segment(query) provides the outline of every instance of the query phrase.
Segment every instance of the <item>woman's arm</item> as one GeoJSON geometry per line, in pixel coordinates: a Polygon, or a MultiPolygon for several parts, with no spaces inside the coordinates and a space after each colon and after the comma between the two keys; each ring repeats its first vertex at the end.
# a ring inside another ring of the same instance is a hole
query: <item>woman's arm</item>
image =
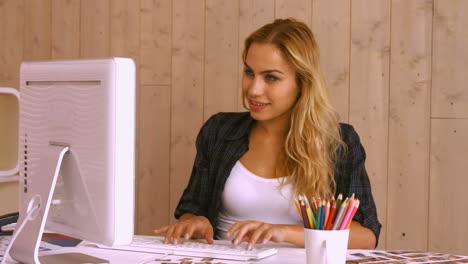
{"type": "Polygon", "coordinates": [[[341,124],[341,132],[343,141],[347,144],[347,149],[339,154],[340,158],[337,164],[335,179],[336,181],[336,193],[341,193],[346,196],[350,196],[354,193],[356,198],[360,201],[359,207],[353,219],[350,232],[350,241],[349,248],[376,248],[380,232],[381,226],[378,220],[376,208],[372,193],[371,184],[365,166],[366,154],[359,137],[353,127],[349,125],[341,124]],[[375,241],[371,246],[368,241],[375,241]]]}
{"type": "Polygon", "coordinates": [[[370,229],[361,225],[360,223],[356,221],[352,221],[350,227],[350,232],[348,246],[349,249],[374,249],[376,244],[376,237],[373,231],[370,229]]]}

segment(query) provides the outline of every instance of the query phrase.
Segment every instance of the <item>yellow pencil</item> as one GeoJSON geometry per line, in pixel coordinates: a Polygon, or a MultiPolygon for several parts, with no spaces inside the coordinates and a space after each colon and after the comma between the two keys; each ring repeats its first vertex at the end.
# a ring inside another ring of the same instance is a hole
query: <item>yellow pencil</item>
{"type": "Polygon", "coordinates": [[[311,229],[315,229],[314,221],[312,219],[312,214],[311,209],[310,207],[306,207],[307,216],[311,227],[311,229]]]}

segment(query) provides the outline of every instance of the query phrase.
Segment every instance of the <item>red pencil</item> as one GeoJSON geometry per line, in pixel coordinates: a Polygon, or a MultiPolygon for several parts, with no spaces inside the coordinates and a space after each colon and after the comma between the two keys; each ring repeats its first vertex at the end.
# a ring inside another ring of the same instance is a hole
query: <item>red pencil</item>
{"type": "Polygon", "coordinates": [[[328,218],[325,228],[325,230],[330,230],[331,226],[332,223],[335,216],[336,208],[336,200],[332,196],[331,207],[330,212],[328,218]]]}
{"type": "Polygon", "coordinates": [[[330,211],[330,201],[328,200],[326,201],[326,205],[325,203],[325,199],[323,203],[325,204],[324,212],[325,216],[324,217],[324,221],[322,229],[325,230],[326,226],[326,225],[328,222],[329,215],[330,211]]]}
{"type": "Polygon", "coordinates": [[[317,213],[318,208],[317,203],[315,197],[312,197],[312,208],[315,214],[316,213],[317,213]]]}

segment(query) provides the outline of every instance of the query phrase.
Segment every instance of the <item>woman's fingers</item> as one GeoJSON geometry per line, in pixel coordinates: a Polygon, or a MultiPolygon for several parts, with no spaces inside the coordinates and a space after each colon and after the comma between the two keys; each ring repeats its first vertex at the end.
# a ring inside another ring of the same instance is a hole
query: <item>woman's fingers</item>
{"type": "Polygon", "coordinates": [[[269,224],[264,223],[260,223],[255,229],[251,230],[250,240],[249,238],[247,249],[250,250],[252,249],[254,244],[263,242],[263,237],[264,237],[269,228],[271,228],[269,224]],[[259,239],[262,239],[262,240],[259,241],[259,239]]]}
{"type": "Polygon", "coordinates": [[[167,231],[170,226],[164,226],[164,227],[157,229],[156,229],[152,232],[156,235],[167,232],[167,231]]]}
{"type": "Polygon", "coordinates": [[[172,242],[173,235],[175,227],[173,224],[170,228],[169,227],[166,233],[165,238],[165,239],[164,243],[167,244],[172,242]]]}
{"type": "Polygon", "coordinates": [[[236,234],[232,241],[233,245],[237,245],[243,242],[248,242],[247,249],[249,250],[253,248],[254,244],[265,243],[269,241],[282,242],[284,236],[282,233],[281,225],[275,225],[262,222],[250,221],[245,221],[234,224],[228,231],[227,234],[228,237],[236,234]]]}
{"type": "Polygon", "coordinates": [[[213,243],[213,229],[209,221],[204,217],[197,216],[189,219],[181,220],[175,224],[166,226],[159,229],[154,230],[154,234],[160,234],[165,233],[165,238],[164,243],[168,244],[169,243],[178,244],[181,239],[189,239],[194,237],[203,238],[209,243],[213,243]]]}
{"type": "Polygon", "coordinates": [[[214,234],[213,233],[213,229],[211,228],[209,228],[205,230],[204,234],[204,238],[209,244],[213,244],[214,243],[213,238],[214,234]]]}
{"type": "Polygon", "coordinates": [[[252,229],[253,229],[258,222],[246,221],[242,222],[240,222],[233,225],[229,232],[229,234],[233,234],[237,233],[232,241],[233,245],[237,245],[245,241],[247,241],[250,239],[245,235],[252,229]]]}

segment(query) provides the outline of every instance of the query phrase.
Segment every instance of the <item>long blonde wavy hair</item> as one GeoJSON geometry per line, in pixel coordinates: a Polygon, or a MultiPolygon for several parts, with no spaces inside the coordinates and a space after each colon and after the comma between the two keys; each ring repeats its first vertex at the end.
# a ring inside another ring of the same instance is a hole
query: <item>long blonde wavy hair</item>
{"type": "MultiPolygon", "coordinates": [[[[307,25],[294,19],[278,19],[271,23],[266,25],[254,32],[246,39],[242,57],[243,61],[246,61],[248,51],[252,43],[269,43],[275,45],[282,53],[284,59],[296,70],[296,80],[300,93],[292,110],[290,128],[285,143],[285,155],[282,159],[282,168],[287,176],[287,183],[291,183],[296,194],[305,194],[310,197],[317,196],[324,198],[329,198],[335,193],[336,185],[334,177],[339,148],[346,148],[340,136],[339,117],[331,103],[329,89],[320,65],[319,56],[319,49],[312,32],[307,25]]],[[[243,92],[243,104],[247,110],[246,97],[243,92]]]]}

